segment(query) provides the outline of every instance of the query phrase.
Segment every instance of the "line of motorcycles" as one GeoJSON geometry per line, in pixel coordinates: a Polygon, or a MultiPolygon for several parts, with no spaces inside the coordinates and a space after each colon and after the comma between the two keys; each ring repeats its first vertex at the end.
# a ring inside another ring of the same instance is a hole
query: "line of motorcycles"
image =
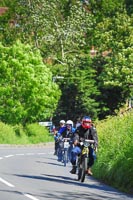
{"type": "MultiPolygon", "coordinates": [[[[84,182],[85,180],[85,176],[87,172],[88,165],[89,153],[89,146],[94,143],[94,140],[91,140],[85,139],[81,142],[80,143],[81,148],[82,146],[81,150],[82,149],[81,153],[77,158],[77,171],[78,181],[84,182]]],[[[59,143],[59,147],[57,151],[57,155],[59,160],[60,161],[62,162],[65,167],[67,163],[70,162],[71,158],[71,151],[73,148],[73,143],[70,138],[62,138],[59,143]]]]}

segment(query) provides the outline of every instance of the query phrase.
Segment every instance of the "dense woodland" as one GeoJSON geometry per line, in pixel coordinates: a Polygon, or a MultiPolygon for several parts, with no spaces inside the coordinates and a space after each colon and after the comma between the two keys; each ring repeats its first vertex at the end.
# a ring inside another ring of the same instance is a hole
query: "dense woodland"
{"type": "Polygon", "coordinates": [[[5,0],[1,0],[0,7],[6,8],[6,12],[0,15],[0,94],[0,120],[4,122],[13,124],[18,123],[24,124],[29,122],[42,121],[52,118],[55,122],[62,118],[76,120],[76,118],[85,115],[89,115],[94,119],[103,119],[110,115],[114,115],[125,104],[127,99],[133,95],[133,7],[132,0],[76,0],[5,0]]]}

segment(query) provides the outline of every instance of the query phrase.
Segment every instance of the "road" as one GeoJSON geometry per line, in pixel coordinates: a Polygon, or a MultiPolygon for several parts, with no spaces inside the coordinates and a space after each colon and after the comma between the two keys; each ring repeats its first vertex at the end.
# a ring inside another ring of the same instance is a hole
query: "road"
{"type": "Polygon", "coordinates": [[[68,164],[65,168],[63,164],[57,161],[57,157],[53,155],[53,146],[45,146],[41,147],[10,147],[0,146],[0,200],[43,200],[47,199],[56,200],[70,200],[74,199],[91,200],[101,200],[105,199],[110,200],[133,200],[133,196],[129,196],[99,182],[92,177],[86,177],[85,183],[77,182],[77,176],[69,173],[72,164],[68,164]]]}

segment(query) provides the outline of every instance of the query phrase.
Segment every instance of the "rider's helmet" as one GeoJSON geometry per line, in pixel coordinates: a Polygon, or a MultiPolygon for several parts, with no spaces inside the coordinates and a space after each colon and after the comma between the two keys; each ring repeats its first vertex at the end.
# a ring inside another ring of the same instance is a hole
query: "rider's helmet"
{"type": "Polygon", "coordinates": [[[65,120],[61,119],[63,120],[60,120],[60,125],[65,125],[65,120]]]}
{"type": "Polygon", "coordinates": [[[73,121],[71,120],[67,120],[66,125],[68,127],[73,127],[73,121]]]}
{"type": "Polygon", "coordinates": [[[81,124],[83,128],[87,129],[91,127],[92,120],[91,119],[89,116],[84,116],[82,119],[82,124],[81,124]]]}

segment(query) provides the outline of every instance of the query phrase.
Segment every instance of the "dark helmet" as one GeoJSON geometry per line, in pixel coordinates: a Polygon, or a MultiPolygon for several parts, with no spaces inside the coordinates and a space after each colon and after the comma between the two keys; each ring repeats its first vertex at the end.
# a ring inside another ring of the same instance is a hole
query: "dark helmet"
{"type": "Polygon", "coordinates": [[[91,126],[92,121],[90,117],[88,116],[86,116],[82,118],[82,127],[86,129],[90,128],[91,126]]]}

